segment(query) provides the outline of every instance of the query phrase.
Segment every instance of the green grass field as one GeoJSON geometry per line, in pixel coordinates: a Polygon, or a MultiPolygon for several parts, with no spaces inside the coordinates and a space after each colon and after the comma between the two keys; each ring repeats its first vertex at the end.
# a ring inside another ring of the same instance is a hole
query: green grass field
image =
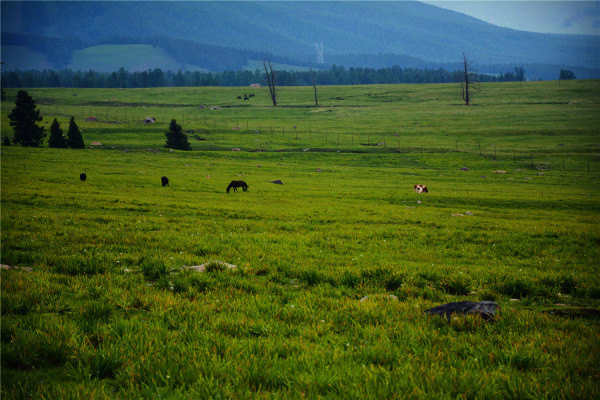
{"type": "Polygon", "coordinates": [[[170,70],[174,71],[183,70],[202,70],[201,68],[192,65],[179,63],[163,49],[155,47],[151,45],[135,44],[128,45],[99,45],[93,46],[83,49],[73,51],[73,56],[67,67],[76,71],[78,70],[85,71],[89,70],[110,72],[119,70],[119,68],[124,67],[130,71],[144,71],[152,69],[159,68],[165,71],[170,70]]]}
{"type": "MultiPolygon", "coordinates": [[[[66,131],[69,116],[75,115],[87,146],[84,150],[2,147],[2,264],[19,268],[2,271],[2,396],[6,398],[340,398],[591,399],[600,397],[600,273],[600,84],[596,81],[487,84],[475,95],[472,107],[462,107],[457,87],[452,85],[387,85],[319,88],[319,107],[315,109],[312,88],[279,88],[279,107],[270,107],[267,88],[168,88],[132,90],[28,89],[42,111],[45,127],[57,116],[66,131]],[[449,301],[495,300],[502,308],[494,323],[466,315],[445,319],[428,316],[422,311],[449,301]],[[170,151],[163,147],[170,118],[175,118],[189,134],[193,152],[170,151]],[[234,271],[213,263],[202,273],[184,268],[216,260],[236,265],[234,271]],[[250,190],[225,193],[229,181],[243,179],[250,190]],[[430,194],[416,195],[413,184],[427,184],[430,194]],[[237,95],[256,93],[250,101],[236,100],[237,95]],[[153,115],[158,123],[143,125],[142,119],[153,115]],[[170,187],[160,187],[162,175],[170,178],[170,187]],[[78,180],[85,170],[87,182],[78,180]]],[[[16,90],[9,89],[2,105],[2,136],[12,135],[7,119],[16,90]]]]}

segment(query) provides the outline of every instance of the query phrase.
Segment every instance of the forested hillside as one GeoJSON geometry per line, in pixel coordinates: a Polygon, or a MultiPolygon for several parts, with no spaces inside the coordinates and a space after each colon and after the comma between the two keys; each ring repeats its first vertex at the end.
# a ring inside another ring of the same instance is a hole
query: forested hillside
{"type": "Polygon", "coordinates": [[[2,29],[4,33],[17,33],[62,39],[40,42],[31,46],[46,47],[49,62],[65,62],[73,48],[82,43],[115,42],[117,38],[149,42],[152,37],[181,63],[195,64],[210,70],[238,69],[249,56],[247,52],[265,54],[297,63],[309,64],[318,61],[314,42],[323,42],[324,63],[351,66],[385,67],[397,64],[399,57],[407,61],[438,64],[455,62],[464,51],[479,64],[541,63],[599,68],[598,38],[590,36],[537,34],[501,28],[458,13],[417,2],[2,2],[2,29]],[[203,54],[202,64],[198,64],[199,53],[203,54]],[[184,47],[180,40],[189,42],[184,47]]]}

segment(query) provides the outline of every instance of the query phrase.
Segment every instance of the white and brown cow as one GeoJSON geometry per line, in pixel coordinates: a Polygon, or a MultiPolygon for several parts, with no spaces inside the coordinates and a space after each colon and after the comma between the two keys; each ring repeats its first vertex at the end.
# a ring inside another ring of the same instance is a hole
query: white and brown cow
{"type": "Polygon", "coordinates": [[[426,186],[425,185],[417,184],[418,185],[414,185],[414,187],[415,191],[419,194],[424,193],[428,193],[428,190],[426,186]]]}

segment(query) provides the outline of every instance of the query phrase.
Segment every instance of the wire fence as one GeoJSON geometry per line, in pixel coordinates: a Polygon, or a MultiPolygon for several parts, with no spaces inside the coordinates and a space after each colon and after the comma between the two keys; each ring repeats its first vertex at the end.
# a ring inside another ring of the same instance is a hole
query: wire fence
{"type": "MultiPolygon", "coordinates": [[[[149,110],[127,109],[119,110],[112,107],[73,107],[40,105],[40,111],[47,121],[56,118],[68,120],[72,117],[80,124],[88,128],[100,128],[123,123],[129,129],[136,127],[143,128],[162,126],[166,129],[172,119],[185,126],[184,131],[189,134],[232,133],[251,133],[263,138],[270,138],[272,142],[263,144],[292,146],[297,150],[324,151],[364,152],[371,151],[409,153],[432,153],[436,154],[457,153],[465,153],[485,157],[494,161],[533,166],[551,163],[554,169],[573,170],[590,173],[598,170],[597,166],[600,162],[597,151],[593,152],[582,148],[565,148],[561,146],[556,150],[508,149],[503,146],[490,145],[488,140],[483,146],[481,141],[469,142],[450,139],[441,144],[409,145],[404,135],[387,131],[356,134],[339,132],[345,128],[339,128],[332,132],[322,128],[309,128],[301,129],[288,123],[284,126],[261,122],[255,118],[226,118],[215,115],[210,115],[213,107],[207,107],[198,113],[190,113],[174,111],[168,114],[156,114],[149,110]],[[319,148],[310,147],[318,144],[319,148]]],[[[221,108],[214,107],[215,112],[221,108]]],[[[258,144],[255,149],[261,149],[258,144]]]]}

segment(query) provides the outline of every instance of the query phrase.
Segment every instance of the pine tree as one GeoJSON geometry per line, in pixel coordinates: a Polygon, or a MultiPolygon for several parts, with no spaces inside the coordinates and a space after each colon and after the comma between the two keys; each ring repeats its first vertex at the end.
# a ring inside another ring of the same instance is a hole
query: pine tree
{"type": "Polygon", "coordinates": [[[25,91],[18,91],[15,101],[15,107],[9,115],[10,123],[14,130],[14,136],[13,140],[15,144],[20,144],[23,146],[37,147],[43,145],[43,140],[46,135],[45,128],[37,125],[37,121],[42,121],[43,117],[40,115],[40,111],[36,109],[35,100],[25,91]]]}
{"type": "Polygon", "coordinates": [[[67,135],[67,143],[69,147],[76,149],[84,148],[85,147],[81,132],[80,131],[78,126],[75,122],[72,116],[69,123],[69,127],[67,135]]]}
{"type": "Polygon", "coordinates": [[[60,124],[55,117],[50,129],[49,147],[54,148],[66,148],[68,147],[67,143],[67,139],[63,136],[63,131],[60,127],[60,124]]]}
{"type": "Polygon", "coordinates": [[[165,147],[170,148],[181,150],[191,150],[191,146],[188,140],[187,135],[183,133],[181,125],[177,124],[175,119],[172,119],[169,127],[169,131],[165,133],[166,137],[166,143],[165,147]]]}

